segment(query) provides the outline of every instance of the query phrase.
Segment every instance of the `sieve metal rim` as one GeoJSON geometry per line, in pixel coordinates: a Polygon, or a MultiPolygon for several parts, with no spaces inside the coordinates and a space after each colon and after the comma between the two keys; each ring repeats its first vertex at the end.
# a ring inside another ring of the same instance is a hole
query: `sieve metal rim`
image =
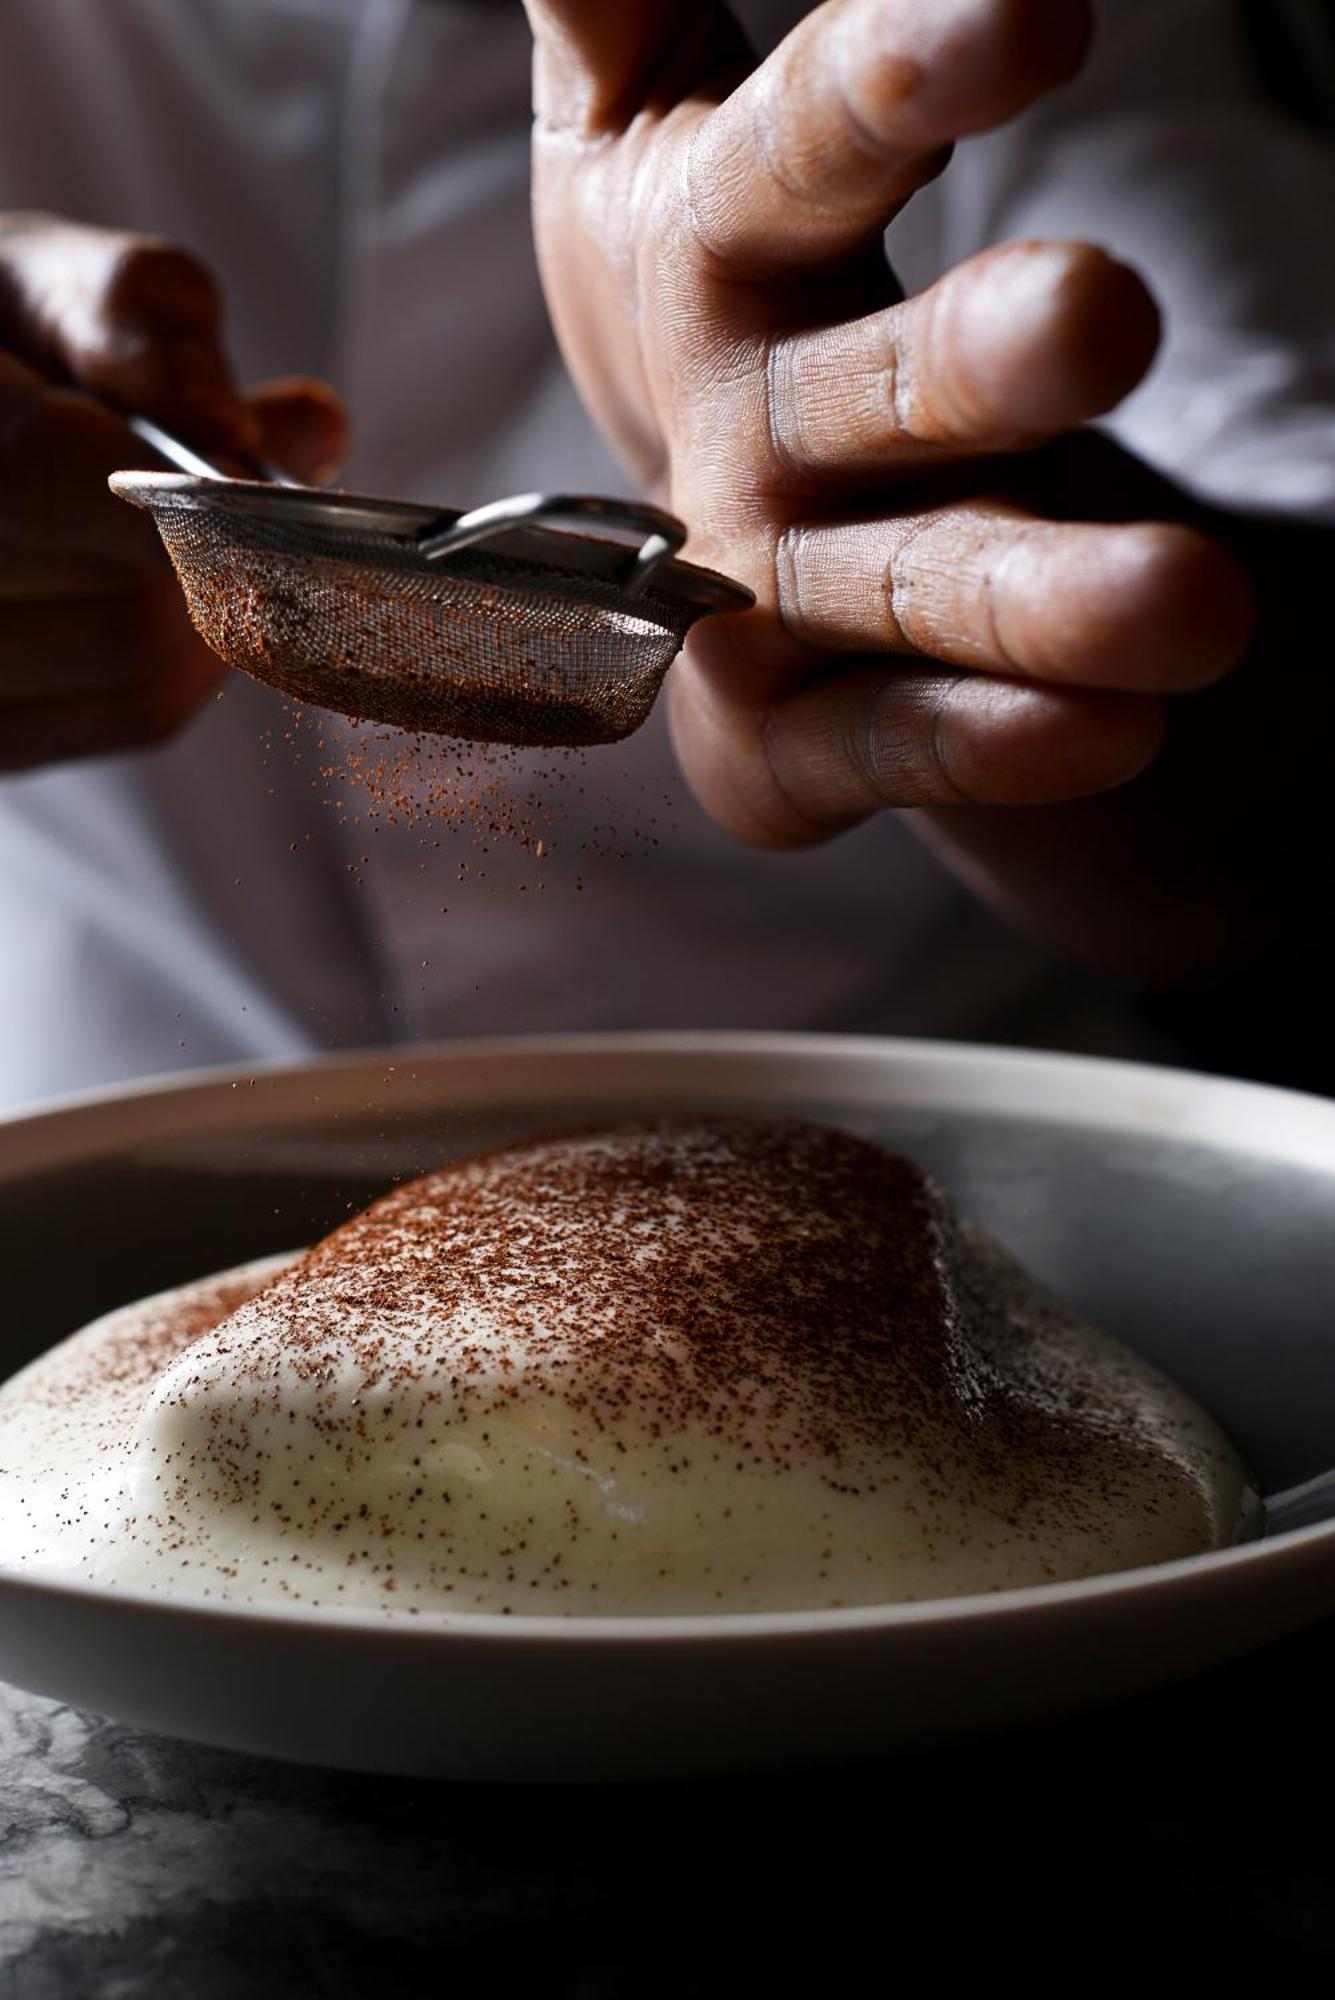
{"type": "MultiPolygon", "coordinates": [[[[251,519],[269,535],[290,532],[298,545],[302,536],[316,531],[324,558],[360,563],[384,561],[387,542],[410,565],[448,577],[455,559],[448,554],[429,560],[419,548],[424,536],[451,528],[467,510],[299,486],[171,472],[126,470],[113,473],[108,483],[119,498],[153,513],[162,508],[228,514],[237,524],[251,519]]],[[[456,559],[472,579],[487,581],[488,557],[496,558],[495,586],[512,588],[517,563],[546,575],[558,590],[561,577],[617,585],[625,575],[628,545],[611,537],[529,523],[493,533],[484,545],[472,545],[456,559]]],[[[754,593],[727,576],[672,555],[658,565],[645,595],[692,607],[697,614],[739,612],[754,604],[754,593]]]]}

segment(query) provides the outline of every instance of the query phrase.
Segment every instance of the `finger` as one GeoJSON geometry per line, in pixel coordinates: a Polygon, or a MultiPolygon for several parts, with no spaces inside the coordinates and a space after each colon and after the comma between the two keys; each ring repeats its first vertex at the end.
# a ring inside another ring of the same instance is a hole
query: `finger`
{"type": "Polygon", "coordinates": [[[264,383],[250,392],[247,400],[258,421],[263,456],[295,477],[317,486],[334,480],[348,449],[348,421],[340,398],[328,384],[309,378],[293,378],[264,383]]]}
{"type": "Polygon", "coordinates": [[[864,318],[779,339],[769,361],[770,434],[784,471],[806,478],[815,473],[863,477],[960,454],[1015,450],[1089,421],[1113,408],[1143,377],[1158,345],[1159,321],[1154,301],[1137,275],[1093,246],[1077,243],[1021,243],[990,250],[957,267],[922,295],[864,318]]]}
{"type": "Polygon", "coordinates": [[[149,518],[112,499],[106,484],[109,472],[151,463],[152,455],[115,413],[76,391],[54,388],[34,370],[8,354],[0,353],[0,522],[5,523],[0,544],[0,574],[9,588],[29,564],[41,562],[85,568],[93,588],[106,588],[120,569],[158,568],[166,562],[149,518]]]}
{"type": "Polygon", "coordinates": [[[111,594],[54,596],[43,602],[7,602],[0,606],[0,710],[16,702],[60,699],[69,695],[142,689],[194,649],[205,650],[194,634],[182,596],[172,577],[165,571],[144,588],[111,594]]]}
{"type": "Polygon", "coordinates": [[[625,125],[651,94],[658,104],[668,107],[706,75],[734,67],[746,55],[746,45],[727,7],[706,0],[636,0],[634,5],[608,5],[606,0],[524,0],[535,42],[534,93],[536,116],[546,129],[565,128],[590,137],[625,125]]]}
{"type": "Polygon", "coordinates": [[[1154,759],[1163,738],[1162,707],[1154,699],[1033,686],[936,671],[889,669],[880,661],[819,678],[764,704],[738,704],[719,699],[716,682],[686,673],[672,686],[673,741],[700,804],[724,827],[750,844],[777,847],[803,845],[829,837],[877,811],[940,804],[1041,805],[1097,794],[1133,779],[1154,759]]]}
{"type": "Polygon", "coordinates": [[[107,693],[44,699],[0,708],[0,771],[13,772],[71,760],[155,748],[175,736],[216,687],[223,671],[203,646],[182,654],[170,669],[134,687],[107,693]]]}
{"type": "Polygon", "coordinates": [[[202,448],[254,453],[259,442],[254,418],[237,391],[222,346],[222,306],[217,286],[205,267],[187,253],[161,240],[72,224],[44,216],[18,216],[0,223],[0,340],[42,372],[180,432],[202,448]]]}
{"type": "Polygon", "coordinates": [[[693,134],[688,163],[688,189],[695,229],[703,247],[726,273],[752,280],[840,259],[883,228],[906,198],[941,165],[942,150],[959,137],[1002,123],[1073,73],[1082,59],[1090,25],[1084,0],[866,0],[830,0],[806,19],[693,134]]]}
{"type": "Polygon", "coordinates": [[[1167,523],[1112,525],[1039,521],[1007,503],[982,501],[943,508],[925,516],[790,529],[780,538],[776,563],[776,607],[785,630],[800,647],[918,654],[963,667],[1048,682],[1141,693],[1183,693],[1212,683],[1238,663],[1250,637],[1253,615],[1250,586],[1234,559],[1193,529],[1167,523]]]}

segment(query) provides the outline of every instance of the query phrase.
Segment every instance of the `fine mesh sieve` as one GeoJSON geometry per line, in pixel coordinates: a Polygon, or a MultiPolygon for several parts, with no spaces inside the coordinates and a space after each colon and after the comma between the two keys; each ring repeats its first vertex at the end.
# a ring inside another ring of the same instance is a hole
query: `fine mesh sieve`
{"type": "Polygon", "coordinates": [[[752,593],[717,573],[675,558],[686,531],[674,517],[650,506],[579,496],[523,495],[466,513],[217,475],[200,461],[201,473],[117,472],[109,483],[119,496],[150,511],[173,563],[198,632],[221,659],[303,702],[416,731],[516,745],[582,745],[618,741],[644,722],[672,659],[698,617],[748,607],[752,593]]]}

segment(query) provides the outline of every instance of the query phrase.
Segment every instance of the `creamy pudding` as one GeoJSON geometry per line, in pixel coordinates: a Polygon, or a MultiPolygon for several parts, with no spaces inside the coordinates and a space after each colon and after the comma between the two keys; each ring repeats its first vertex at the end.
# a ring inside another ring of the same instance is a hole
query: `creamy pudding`
{"type": "Polygon", "coordinates": [[[104,1583],[250,1602],[524,1614],[730,1613],[862,1605],[991,1591],[1155,1563],[1225,1545],[1248,1531],[1255,1503],[1247,1470],[1212,1418],[1149,1364],[1072,1313],[952,1209],[918,1167],[864,1140],[811,1124],[699,1118],[650,1121],[512,1145],[400,1186],[305,1253],[205,1281],[112,1314],[56,1348],[0,1389],[0,1562],[104,1583]]]}

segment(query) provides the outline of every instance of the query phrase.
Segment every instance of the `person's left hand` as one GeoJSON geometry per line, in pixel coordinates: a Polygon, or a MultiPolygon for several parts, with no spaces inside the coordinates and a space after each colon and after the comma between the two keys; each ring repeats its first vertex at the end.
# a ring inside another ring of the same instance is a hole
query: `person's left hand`
{"type": "Polygon", "coordinates": [[[817,841],[883,806],[1043,805],[1106,791],[1142,772],[1160,747],[1164,703],[1222,677],[1245,651],[1252,618],[1249,585],[1232,558],[1196,529],[1167,518],[1100,520],[1124,509],[1106,490],[1112,447],[1051,444],[1113,406],[1140,380],[1157,346],[1157,313],[1140,279],[1096,248],[1071,241],[1004,244],[954,269],[922,296],[901,301],[881,247],[886,223],[943,164],[951,141],[1009,119],[1078,67],[1089,28],[1084,0],[828,0],[754,69],[726,8],[655,0],[610,9],[597,0],[527,0],[537,42],[536,218],[545,289],[567,360],[590,409],[641,479],[689,521],[691,554],[740,578],[757,592],[755,613],[705,622],[670,679],[674,736],[686,775],[709,812],[744,840],[775,846],[817,841]]]}

